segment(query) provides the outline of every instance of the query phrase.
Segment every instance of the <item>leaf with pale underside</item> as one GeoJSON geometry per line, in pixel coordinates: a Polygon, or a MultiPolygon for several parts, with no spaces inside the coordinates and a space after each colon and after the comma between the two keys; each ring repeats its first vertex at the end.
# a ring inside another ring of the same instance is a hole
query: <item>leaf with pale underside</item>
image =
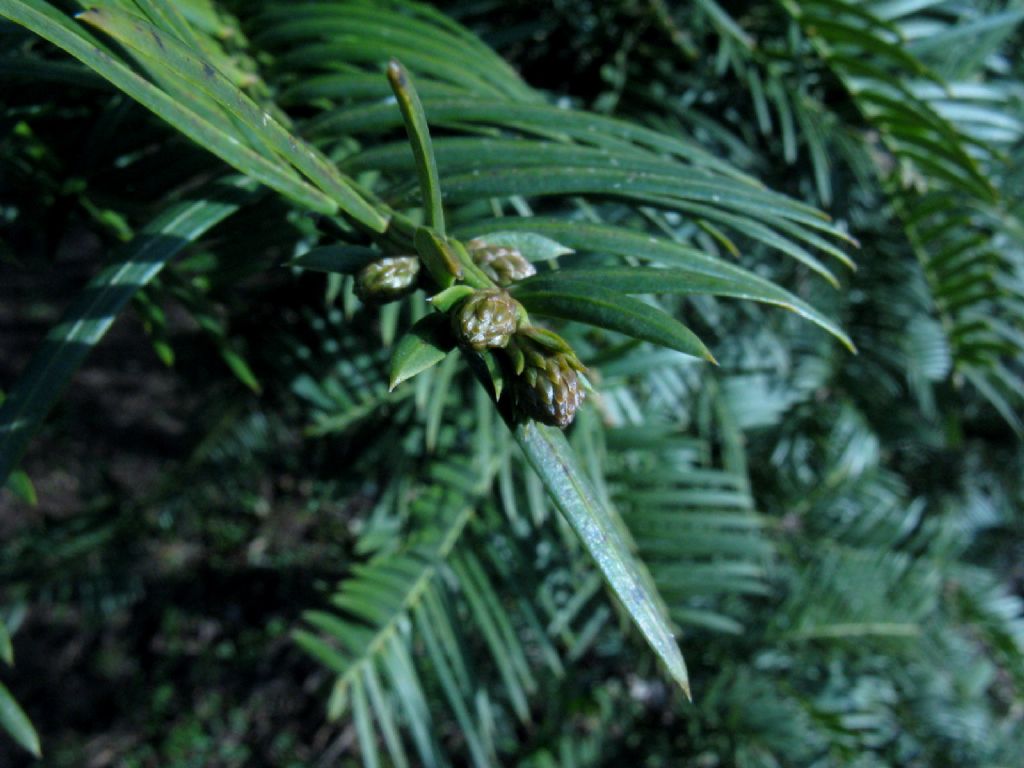
{"type": "Polygon", "coordinates": [[[536,233],[512,231],[499,231],[479,235],[478,239],[489,245],[506,247],[518,250],[524,258],[531,262],[546,261],[556,259],[561,256],[573,253],[573,250],[552,239],[536,233]]]}

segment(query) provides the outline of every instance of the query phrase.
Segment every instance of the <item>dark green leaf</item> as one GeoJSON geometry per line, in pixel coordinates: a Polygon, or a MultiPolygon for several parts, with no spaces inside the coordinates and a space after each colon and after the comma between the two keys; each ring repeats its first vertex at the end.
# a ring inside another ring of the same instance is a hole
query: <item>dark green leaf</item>
{"type": "Polygon", "coordinates": [[[852,351],[855,351],[852,341],[836,324],[797,298],[768,282],[737,269],[734,274],[709,274],[703,270],[620,267],[596,267],[592,268],[560,270],[541,274],[521,281],[512,287],[512,293],[518,297],[523,292],[559,290],[571,284],[583,284],[599,288],[603,286],[628,294],[643,294],[714,295],[750,300],[780,306],[807,318],[833,335],[852,351]]]}
{"type": "Polygon", "coordinates": [[[314,248],[293,260],[288,264],[310,270],[343,274],[354,274],[371,262],[381,259],[384,255],[379,251],[367,247],[351,245],[337,245],[314,248]]]}
{"type": "Polygon", "coordinates": [[[270,114],[250,99],[212,65],[187,46],[138,17],[109,8],[85,10],[78,18],[104,31],[127,48],[158,66],[185,87],[197,89],[211,97],[229,113],[234,120],[246,125],[250,132],[263,138],[278,155],[304,174],[333,200],[343,211],[368,227],[379,232],[385,229],[388,221],[352,187],[351,182],[338,172],[337,168],[314,148],[292,134],[270,114]]]}
{"type": "Polygon", "coordinates": [[[420,319],[398,342],[392,355],[390,367],[390,389],[441,362],[454,347],[454,341],[446,315],[433,314],[420,319]]]}
{"type": "MultiPolygon", "coordinates": [[[[849,348],[853,349],[852,342],[836,323],[793,294],[754,273],[686,245],[609,225],[536,218],[510,218],[502,221],[504,226],[541,231],[577,250],[611,254],[681,268],[696,280],[698,276],[722,279],[722,295],[746,298],[787,308],[814,323],[838,338],[849,348]]],[[[666,273],[666,285],[673,285],[672,277],[666,273]]],[[[656,292],[647,287],[632,292],[656,292]]],[[[628,282],[621,285],[620,290],[629,291],[628,282]]],[[[547,275],[539,275],[532,279],[543,280],[547,275]]],[[[558,274],[570,274],[568,270],[558,274]]]]}
{"type": "Polygon", "coordinates": [[[516,291],[515,296],[530,313],[586,323],[624,334],[631,337],[668,347],[693,356],[714,362],[712,354],[694,333],[663,311],[637,300],[589,283],[574,282],[563,285],[533,289],[528,288],[516,291]]]}
{"type": "Polygon", "coordinates": [[[445,234],[445,225],[440,185],[435,157],[432,150],[430,133],[423,107],[409,75],[399,62],[393,60],[389,63],[387,72],[389,81],[396,97],[404,122],[415,160],[426,217],[426,224],[443,238],[445,234]]]}

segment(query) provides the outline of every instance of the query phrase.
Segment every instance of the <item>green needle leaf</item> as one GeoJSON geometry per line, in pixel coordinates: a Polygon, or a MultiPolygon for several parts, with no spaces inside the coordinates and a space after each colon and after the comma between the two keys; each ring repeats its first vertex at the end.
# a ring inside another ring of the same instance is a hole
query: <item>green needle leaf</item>
{"type": "Polygon", "coordinates": [[[689,683],[685,663],[673,635],[658,593],[643,573],[621,534],[622,523],[614,509],[602,504],[578,465],[576,458],[563,433],[556,428],[530,422],[514,428],[514,435],[531,466],[540,478],[548,494],[578,535],[608,584],[617,596],[650,646],[667,667],[672,677],[690,698],[689,683]]]}
{"type": "Polygon", "coordinates": [[[407,72],[398,61],[392,60],[388,66],[387,72],[389,81],[397,99],[409,139],[414,155],[428,226],[444,238],[445,228],[441,190],[436,162],[431,143],[431,139],[425,113],[412,81],[407,72]]]}
{"type": "Polygon", "coordinates": [[[272,150],[302,173],[328,195],[346,213],[375,231],[381,232],[387,227],[387,220],[357,192],[340,172],[314,148],[292,134],[271,115],[247,96],[213,66],[175,38],[162,32],[142,19],[110,8],[88,10],[78,15],[80,20],[102,30],[137,55],[149,61],[187,88],[199,90],[212,98],[235,120],[245,125],[255,134],[264,137],[272,150]]]}
{"type": "Polygon", "coordinates": [[[367,265],[382,258],[383,254],[379,251],[368,247],[351,245],[316,247],[289,262],[289,266],[296,266],[308,270],[342,274],[354,274],[367,265]]]}
{"type": "Polygon", "coordinates": [[[710,352],[695,334],[668,314],[640,301],[589,283],[568,283],[536,289],[529,288],[515,291],[514,295],[530,313],[586,323],[624,334],[628,336],[670,348],[708,361],[716,362],[710,352]]]}
{"type": "Polygon", "coordinates": [[[335,214],[338,206],[334,200],[304,181],[286,164],[272,162],[244,145],[195,112],[182,106],[173,98],[137,74],[98,45],[95,39],[74,26],[68,18],[44,3],[7,0],[0,0],[0,14],[24,26],[70,54],[198,144],[204,147],[236,169],[310,209],[325,214],[335,214]]]}
{"type": "Polygon", "coordinates": [[[761,278],[735,267],[716,275],[701,269],[623,267],[567,269],[544,273],[525,279],[513,286],[512,292],[518,296],[518,291],[559,290],[568,285],[613,286],[616,291],[629,294],[711,295],[743,299],[779,306],[794,312],[811,321],[837,338],[853,353],[856,349],[848,335],[835,323],[790,293],[761,278]]]}
{"type": "MultiPolygon", "coordinates": [[[[750,271],[682,244],[615,226],[537,218],[508,218],[501,221],[504,229],[536,230],[581,252],[603,253],[660,264],[674,269],[651,274],[658,278],[659,289],[639,286],[641,282],[650,283],[643,271],[626,274],[618,272],[614,285],[616,289],[629,293],[678,293],[677,286],[697,286],[703,278],[720,278],[721,295],[743,298],[783,307],[803,317],[834,336],[852,351],[856,350],[849,336],[831,319],[792,293],[750,271]]],[[[523,288],[537,280],[538,285],[554,275],[542,274],[521,282],[523,288]]],[[[567,280],[581,270],[560,270],[558,279],[565,275],[567,280]]],[[[600,273],[587,271],[587,276],[596,277],[600,273]]],[[[597,279],[605,287],[612,283],[597,279]]]]}

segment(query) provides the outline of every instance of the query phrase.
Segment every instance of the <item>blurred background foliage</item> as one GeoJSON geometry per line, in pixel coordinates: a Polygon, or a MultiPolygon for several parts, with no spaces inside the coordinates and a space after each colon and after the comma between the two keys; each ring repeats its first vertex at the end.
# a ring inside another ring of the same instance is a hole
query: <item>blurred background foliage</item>
{"type": "MultiPolygon", "coordinates": [[[[486,394],[455,356],[389,393],[388,347],[426,309],[421,296],[378,309],[360,305],[348,278],[300,270],[286,262],[318,243],[355,238],[351,227],[268,193],[248,190],[237,211],[197,237],[140,289],[73,379],[0,496],[0,703],[5,725],[31,750],[34,724],[48,766],[514,765],[519,766],[1014,766],[1024,752],[1024,547],[1022,430],[1024,125],[1023,3],[1011,0],[679,0],[300,3],[186,0],[169,22],[156,2],[105,2],[163,25],[184,18],[193,45],[235,84],[391,204],[408,207],[415,181],[381,65],[394,54],[415,74],[433,130],[453,230],[474,235],[494,225],[539,232],[577,249],[563,267],[605,254],[635,264],[632,248],[616,252],[610,236],[625,229],[695,248],[772,280],[835,319],[859,347],[857,355],[792,312],[700,294],[658,300],[704,338],[720,366],[579,324],[559,327],[594,373],[596,389],[568,437],[600,495],[614,503],[681,639],[695,696],[692,705],[666,678],[516,448],[486,394]],[[647,169],[678,152],[717,181],[735,173],[829,212],[835,228],[817,235],[781,215],[631,195],[641,171],[543,194],[528,186],[538,174],[587,166],[576,130],[599,132],[598,145],[647,169]],[[529,122],[544,103],[586,111],[576,123],[529,122]],[[663,144],[641,150],[603,117],[645,127],[663,144]],[[490,156],[462,151],[466,137],[499,141],[490,156]],[[480,117],[473,102],[514,105],[505,117],[480,117]],[[832,243],[846,232],[859,247],[832,243]]],[[[225,165],[93,73],[18,25],[0,22],[0,383],[12,391],[31,354],[85,284],[154,217],[225,175],[225,165]]],[[[0,765],[41,764],[5,736],[0,765]]],[[[75,3],[2,3],[64,12],[75,3]]]]}

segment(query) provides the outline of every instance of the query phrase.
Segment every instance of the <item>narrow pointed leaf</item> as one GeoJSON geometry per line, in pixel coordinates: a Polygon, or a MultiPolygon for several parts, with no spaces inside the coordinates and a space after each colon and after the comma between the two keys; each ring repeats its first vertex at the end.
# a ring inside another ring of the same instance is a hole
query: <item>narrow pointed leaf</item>
{"type": "Polygon", "coordinates": [[[425,642],[427,652],[445,695],[467,742],[474,764],[480,768],[492,765],[492,761],[488,757],[483,740],[460,692],[451,667],[442,649],[442,643],[436,635],[424,608],[420,606],[415,613],[416,625],[425,642]]]}
{"type": "Polygon", "coordinates": [[[573,249],[563,245],[552,239],[536,233],[511,231],[500,231],[482,234],[477,237],[490,245],[513,248],[519,251],[523,257],[532,262],[552,260],[564,255],[573,253],[573,249]]]}
{"type": "Polygon", "coordinates": [[[127,48],[169,73],[186,88],[198,89],[216,101],[235,119],[263,137],[278,155],[302,173],[328,195],[345,213],[379,233],[385,229],[388,221],[357,192],[340,172],[314,148],[292,134],[271,115],[248,97],[212,65],[182,43],[139,18],[110,8],[88,10],[78,15],[79,19],[102,30],[127,48]]]}
{"type": "Polygon", "coordinates": [[[360,750],[364,760],[364,768],[380,768],[380,759],[366,695],[361,678],[357,674],[352,681],[352,692],[353,710],[360,750]]]}
{"type": "Polygon", "coordinates": [[[342,274],[353,274],[372,262],[384,257],[380,251],[367,247],[351,245],[339,245],[314,248],[289,262],[289,266],[295,266],[310,270],[342,274]]]}
{"type": "Polygon", "coordinates": [[[446,316],[438,314],[432,314],[421,319],[400,339],[395,348],[391,359],[389,388],[392,390],[401,383],[441,362],[455,346],[446,316]]]}
{"type": "Polygon", "coordinates": [[[379,723],[379,727],[393,764],[397,768],[408,768],[409,764],[401,741],[391,705],[385,698],[382,685],[373,664],[368,662],[364,667],[364,676],[367,692],[375,714],[379,723]]]}
{"type": "Polygon", "coordinates": [[[606,580],[656,655],[663,661],[672,677],[690,697],[686,667],[660,600],[649,580],[644,578],[639,565],[619,533],[614,510],[601,502],[583,473],[564,435],[559,429],[532,422],[515,426],[514,436],[530,464],[541,480],[549,496],[580,538],[606,580]]]}
{"type": "MultiPolygon", "coordinates": [[[[510,218],[502,221],[504,228],[513,227],[539,231],[579,251],[588,251],[638,259],[684,270],[696,276],[717,277],[731,285],[735,293],[722,294],[777,305],[791,310],[835,336],[852,349],[852,343],[836,323],[798,297],[768,280],[740,267],[686,245],[608,225],[535,218],[510,218]]],[[[655,292],[646,290],[634,290],[617,284],[616,287],[627,292],[655,292]]],[[[542,280],[546,275],[539,275],[528,280],[542,280]]]]}
{"type": "Polygon", "coordinates": [[[623,266],[560,270],[541,274],[521,281],[511,288],[514,295],[541,290],[558,290],[566,285],[578,283],[596,287],[611,286],[622,293],[637,294],[713,295],[750,300],[782,307],[805,317],[837,338],[851,351],[856,351],[852,341],[838,325],[797,298],[761,278],[739,274],[710,274],[700,270],[627,267],[623,266]]]}
{"type": "Polygon", "coordinates": [[[533,289],[516,290],[515,296],[529,312],[544,316],[581,322],[622,333],[631,337],[663,346],[703,359],[715,361],[710,352],[695,334],[668,314],[640,301],[589,283],[568,282],[562,285],[533,289]]]}
{"type": "Polygon", "coordinates": [[[388,79],[398,102],[415,159],[427,224],[443,238],[445,234],[445,226],[440,185],[436,162],[431,144],[431,138],[424,110],[409,74],[399,62],[392,60],[387,69],[388,79]]]}

